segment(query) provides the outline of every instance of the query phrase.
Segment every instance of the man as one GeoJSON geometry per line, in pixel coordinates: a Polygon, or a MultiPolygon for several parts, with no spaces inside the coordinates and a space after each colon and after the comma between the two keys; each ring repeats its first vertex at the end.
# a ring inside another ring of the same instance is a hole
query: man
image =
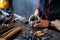
{"type": "MultiPolygon", "coordinates": [[[[44,28],[49,27],[53,27],[53,26],[60,31],[60,24],[59,26],[60,22],[59,20],[60,18],[60,0],[39,0],[39,3],[36,10],[35,11],[34,15],[33,16],[38,16],[41,18],[41,19],[34,21],[38,24],[33,25],[36,27],[44,28]]],[[[31,17],[29,17],[30,20],[32,18],[32,15],[31,17]]]]}

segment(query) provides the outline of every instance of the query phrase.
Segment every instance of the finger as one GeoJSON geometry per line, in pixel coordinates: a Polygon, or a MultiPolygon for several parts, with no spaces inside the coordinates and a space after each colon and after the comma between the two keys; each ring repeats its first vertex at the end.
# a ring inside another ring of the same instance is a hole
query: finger
{"type": "Polygon", "coordinates": [[[37,27],[40,25],[36,24],[32,26],[37,27]]]}
{"type": "Polygon", "coordinates": [[[37,15],[35,16],[39,19],[41,18],[37,15]]]}
{"type": "Polygon", "coordinates": [[[40,23],[42,21],[40,20],[35,20],[36,23],[40,23]]]}
{"type": "Polygon", "coordinates": [[[35,27],[40,27],[41,23],[38,23],[33,26],[35,27]]]}

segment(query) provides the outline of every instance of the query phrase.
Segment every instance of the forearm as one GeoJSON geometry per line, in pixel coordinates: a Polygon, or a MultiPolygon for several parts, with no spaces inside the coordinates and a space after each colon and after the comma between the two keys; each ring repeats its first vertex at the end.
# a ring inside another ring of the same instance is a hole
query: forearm
{"type": "Polygon", "coordinates": [[[52,21],[50,22],[52,27],[54,27],[58,30],[60,31],[60,20],[54,20],[56,21],[52,21]]]}
{"type": "Polygon", "coordinates": [[[34,15],[36,15],[40,16],[40,0],[38,2],[38,3],[37,7],[35,11],[34,15]]]}

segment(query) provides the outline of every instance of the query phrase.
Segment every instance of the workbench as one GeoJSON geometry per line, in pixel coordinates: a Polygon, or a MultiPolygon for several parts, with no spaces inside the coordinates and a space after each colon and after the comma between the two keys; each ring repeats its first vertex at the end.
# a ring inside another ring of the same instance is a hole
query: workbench
{"type": "MultiPolygon", "coordinates": [[[[46,28],[41,30],[44,30],[44,32],[46,32],[52,35],[54,37],[49,38],[49,40],[60,40],[60,32],[55,30],[52,28],[48,29],[50,28],[46,28]]],[[[19,33],[17,33],[19,34],[15,36],[14,35],[13,40],[27,40],[22,38],[24,37],[22,35],[24,34],[21,32],[19,33]]],[[[27,28],[26,29],[28,28],[27,25],[22,24],[24,23],[20,24],[22,23],[18,20],[17,20],[14,26],[15,27],[19,26],[23,26],[27,28]]],[[[40,30],[42,29],[38,29],[40,30]]],[[[24,30],[23,29],[23,31],[24,31],[24,30]]]]}
{"type": "MultiPolygon", "coordinates": [[[[23,34],[23,30],[24,32],[27,28],[28,30],[29,25],[27,25],[29,24],[25,25],[19,20],[17,20],[13,26],[14,27],[16,27],[20,26],[24,28],[22,31],[22,32],[20,32],[15,35],[9,39],[7,40],[28,40],[24,38],[23,35],[24,35],[27,36],[24,34],[23,34]]],[[[60,32],[58,31],[53,30],[53,29],[46,28],[44,29],[40,29],[37,31],[41,30],[39,31],[44,30],[44,32],[46,32],[52,35],[54,37],[49,38],[49,40],[60,40],[60,32]]],[[[30,34],[27,33],[28,36],[30,34]]]]}

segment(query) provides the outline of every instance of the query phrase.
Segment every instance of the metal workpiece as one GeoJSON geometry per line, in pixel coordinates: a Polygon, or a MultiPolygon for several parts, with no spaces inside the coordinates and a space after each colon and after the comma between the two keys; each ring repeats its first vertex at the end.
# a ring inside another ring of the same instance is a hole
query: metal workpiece
{"type": "Polygon", "coordinates": [[[36,15],[32,15],[29,17],[29,21],[34,21],[40,19],[40,17],[36,15]]]}
{"type": "Polygon", "coordinates": [[[32,26],[36,23],[34,21],[30,21],[29,24],[31,26],[32,26]]]}
{"type": "MultiPolygon", "coordinates": [[[[25,19],[25,17],[23,17],[16,14],[10,14],[0,9],[1,12],[2,12],[2,14],[0,18],[1,20],[0,20],[1,22],[0,22],[2,26],[4,26],[4,24],[9,24],[12,20],[18,20],[19,19],[20,21],[25,19]],[[2,16],[3,18],[1,19],[2,16]]],[[[5,25],[6,26],[6,25],[5,25]]],[[[8,25],[7,25],[8,26],[8,25]]]]}
{"type": "Polygon", "coordinates": [[[4,19],[4,23],[8,24],[9,23],[12,21],[13,17],[13,15],[7,15],[2,19],[4,19]]]}

